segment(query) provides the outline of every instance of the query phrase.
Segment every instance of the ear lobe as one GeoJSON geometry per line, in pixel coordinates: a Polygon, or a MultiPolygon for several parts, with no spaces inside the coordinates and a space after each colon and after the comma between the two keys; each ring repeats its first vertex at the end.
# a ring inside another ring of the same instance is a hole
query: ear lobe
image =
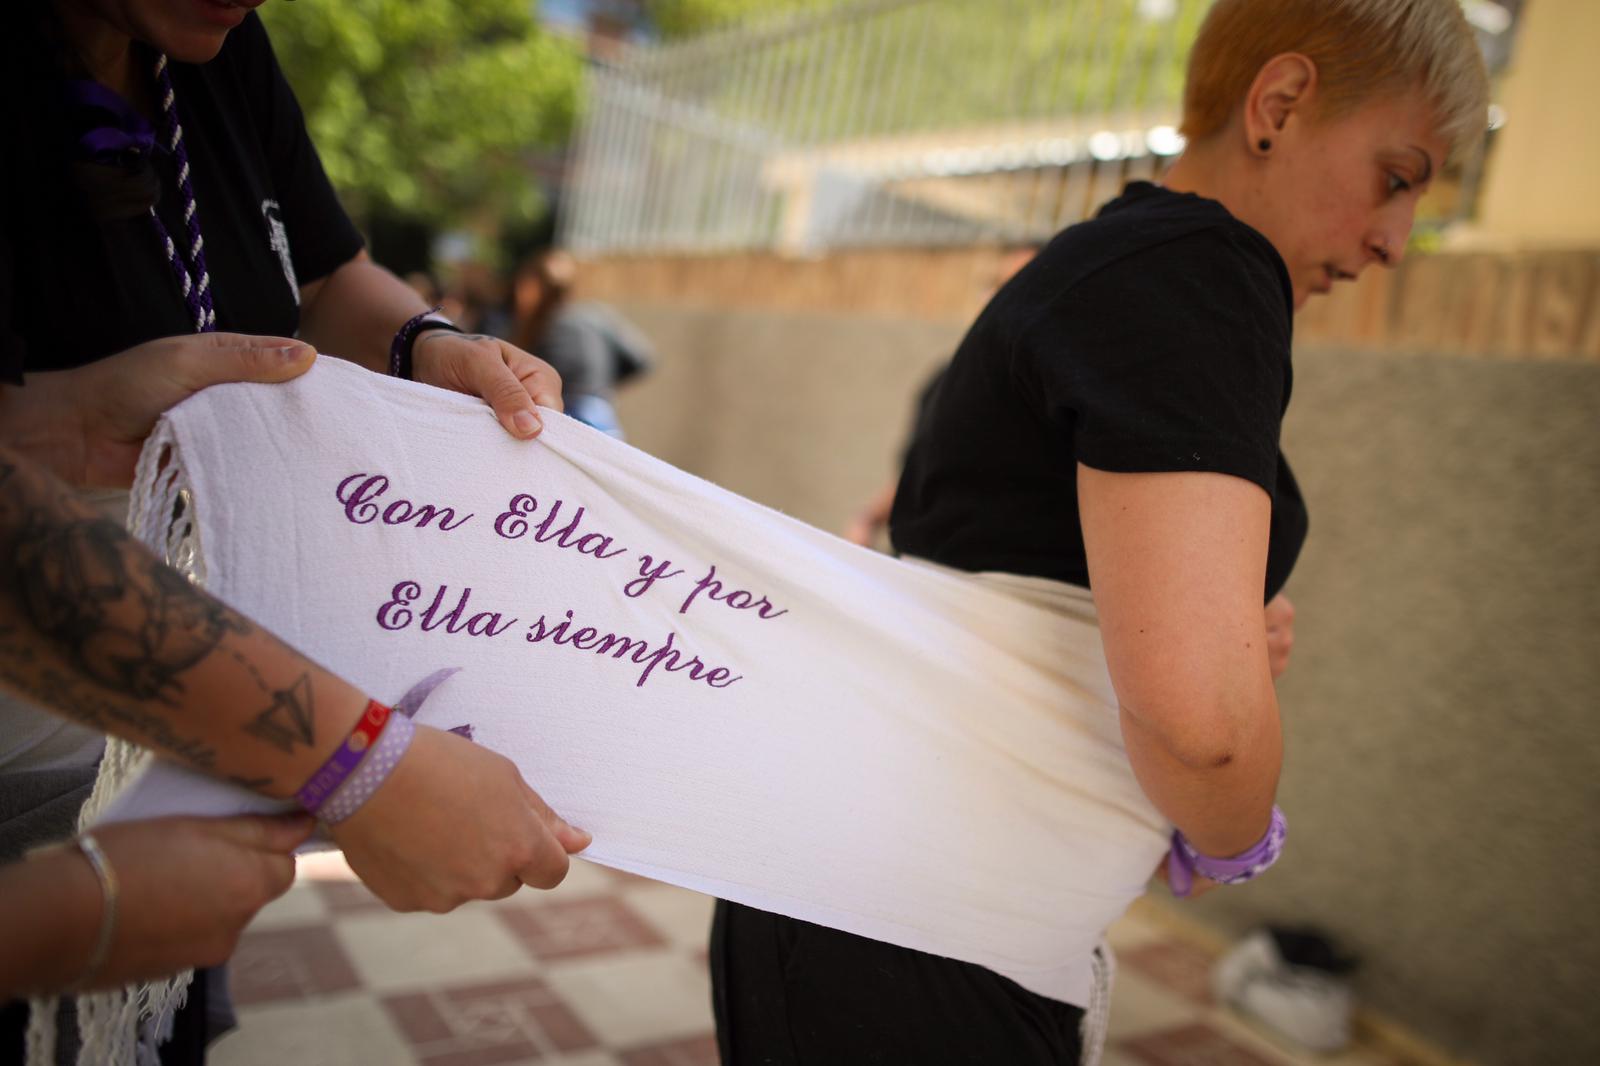
{"type": "Polygon", "coordinates": [[[1282,133],[1290,118],[1298,112],[1303,114],[1316,89],[1318,74],[1315,62],[1301,53],[1285,53],[1274,57],[1263,66],[1252,84],[1245,101],[1244,112],[1246,141],[1252,148],[1282,133]]]}

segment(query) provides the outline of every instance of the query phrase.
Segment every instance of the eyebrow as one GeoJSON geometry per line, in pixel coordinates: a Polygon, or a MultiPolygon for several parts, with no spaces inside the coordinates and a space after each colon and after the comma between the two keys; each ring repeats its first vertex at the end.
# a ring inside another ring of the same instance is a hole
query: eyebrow
{"type": "Polygon", "coordinates": [[[1430,181],[1434,171],[1434,165],[1431,155],[1424,149],[1416,145],[1412,145],[1408,148],[1422,156],[1424,163],[1423,171],[1418,183],[1425,184],[1430,181]]]}

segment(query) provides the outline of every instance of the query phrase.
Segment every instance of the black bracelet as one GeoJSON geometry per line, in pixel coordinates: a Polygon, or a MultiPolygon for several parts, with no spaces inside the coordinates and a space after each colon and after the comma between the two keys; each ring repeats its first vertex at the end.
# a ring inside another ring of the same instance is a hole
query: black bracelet
{"type": "Polygon", "coordinates": [[[413,350],[418,336],[427,329],[443,329],[459,333],[464,332],[446,318],[436,316],[440,310],[440,306],[436,306],[411,318],[397,331],[392,342],[390,352],[389,375],[411,380],[413,376],[413,350]]]}

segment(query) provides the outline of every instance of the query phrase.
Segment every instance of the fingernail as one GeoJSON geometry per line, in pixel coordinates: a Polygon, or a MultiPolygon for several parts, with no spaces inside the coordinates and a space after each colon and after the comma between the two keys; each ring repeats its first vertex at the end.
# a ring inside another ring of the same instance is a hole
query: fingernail
{"type": "Polygon", "coordinates": [[[304,344],[294,344],[268,349],[285,361],[292,361],[300,357],[306,350],[308,346],[304,344]]]}
{"type": "Polygon", "coordinates": [[[538,432],[540,428],[540,422],[532,413],[524,410],[515,413],[512,420],[517,432],[523,436],[530,436],[538,432]]]}

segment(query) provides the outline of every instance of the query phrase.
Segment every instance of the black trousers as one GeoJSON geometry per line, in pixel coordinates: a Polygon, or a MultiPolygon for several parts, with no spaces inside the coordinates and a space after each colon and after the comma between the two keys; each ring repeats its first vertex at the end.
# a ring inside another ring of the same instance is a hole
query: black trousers
{"type": "Polygon", "coordinates": [[[983,967],[915,951],[718,900],[713,923],[710,957],[719,1045],[724,1066],[1076,1066],[1080,1059],[1080,1008],[1040,996],[983,967]]]}

